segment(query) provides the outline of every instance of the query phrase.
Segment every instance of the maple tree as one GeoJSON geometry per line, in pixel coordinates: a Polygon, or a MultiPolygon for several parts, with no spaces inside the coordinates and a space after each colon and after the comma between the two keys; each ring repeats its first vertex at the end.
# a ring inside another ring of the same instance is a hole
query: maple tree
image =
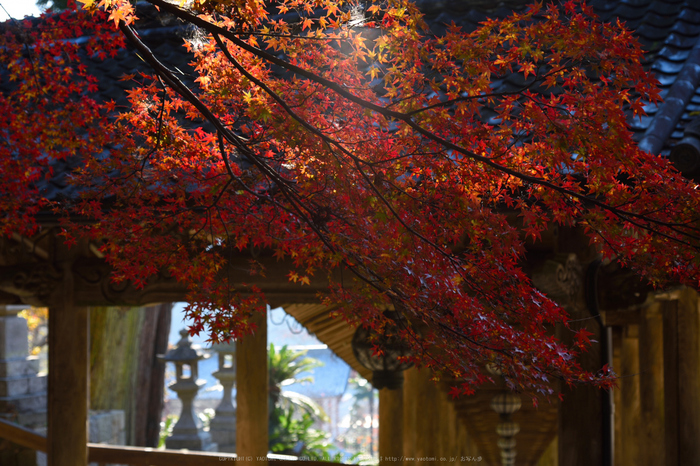
{"type": "Polygon", "coordinates": [[[198,29],[183,45],[191,52],[196,85],[187,85],[140,40],[134,7],[126,0],[87,1],[84,6],[27,23],[5,24],[0,46],[5,90],[0,98],[0,170],[17,175],[0,181],[1,233],[32,234],[37,212],[52,209],[63,216],[67,242],[85,236],[99,241],[116,279],[142,284],[163,269],[189,286],[194,331],[209,331],[213,340],[240,336],[250,331],[249,317],[265,300],[255,289],[237,290],[219,276],[232,251],[263,248],[295,263],[289,278],[303,286],[332,269],[343,268],[345,281],[332,284],[324,301],[339,306],[339,315],[355,325],[369,325],[381,332],[393,326],[382,310],[393,307],[406,318],[396,331],[412,350],[416,362],[442,369],[463,382],[452,393],[468,393],[489,377],[483,365],[497,363],[513,387],[551,393],[551,378],[609,386],[613,379],[607,368],[596,374],[582,370],[575,357],[589,345],[586,330],[579,331],[571,348],[554,339],[552,326],[568,320],[565,311],[537,290],[522,269],[525,238],[536,240],[551,224],[582,227],[603,258],[616,259],[660,287],[673,282],[698,286],[698,192],[665,159],[638,150],[627,127],[627,111],[641,117],[644,103],[660,100],[654,78],[639,64],[644,53],[629,31],[618,24],[600,23],[585,4],[537,5],[504,19],[487,21],[469,34],[452,25],[442,37],[431,37],[416,6],[404,0],[386,0],[367,3],[326,0],[195,0],[186,6],[157,0],[147,2],[198,29]],[[143,74],[124,77],[134,83],[126,110],[92,97],[97,86],[80,57],[113,55],[128,42],[151,68],[143,74]],[[81,160],[69,179],[80,193],[73,199],[42,198],[41,184],[56,160],[81,160]],[[523,87],[501,92],[496,84],[505,75],[521,74],[523,87]],[[509,220],[514,212],[522,219],[518,226],[509,220]]]}

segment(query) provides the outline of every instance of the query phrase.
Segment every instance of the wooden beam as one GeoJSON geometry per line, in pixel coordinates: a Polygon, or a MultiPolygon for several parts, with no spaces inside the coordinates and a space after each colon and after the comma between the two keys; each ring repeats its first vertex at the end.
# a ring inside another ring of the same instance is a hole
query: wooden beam
{"type": "MultiPolygon", "coordinates": [[[[134,287],[130,282],[114,283],[111,276],[112,268],[103,260],[92,257],[78,257],[72,267],[75,285],[73,304],[81,306],[139,306],[157,303],[184,301],[189,290],[167,273],[160,273],[150,278],[143,287],[134,287]]],[[[318,293],[328,291],[329,282],[326,273],[311,278],[309,286],[291,282],[288,277],[289,271],[295,267],[291,261],[279,261],[273,257],[264,255],[254,258],[247,254],[236,254],[220,272],[220,281],[230,284],[243,294],[255,287],[262,291],[273,308],[285,303],[319,303],[318,293]],[[264,274],[251,272],[255,269],[265,270],[264,274]]],[[[36,262],[17,266],[0,266],[0,300],[15,302],[19,297],[24,302],[39,306],[52,304],[53,293],[62,287],[62,271],[52,267],[51,263],[36,262]]],[[[341,277],[340,268],[331,272],[338,281],[341,277]]]]}
{"type": "Polygon", "coordinates": [[[40,435],[34,431],[13,423],[0,419],[0,439],[5,439],[22,446],[39,451],[46,452],[47,448],[47,440],[45,436],[40,435]]]}
{"type": "MultiPolygon", "coordinates": [[[[207,466],[219,465],[223,462],[233,461],[238,465],[247,465],[258,464],[258,461],[243,461],[234,454],[215,452],[214,453],[182,450],[162,450],[151,448],[124,446],[118,446],[89,443],[87,445],[89,462],[128,464],[134,466],[207,466]]],[[[0,419],[0,439],[5,439],[22,446],[42,452],[47,452],[47,441],[46,437],[23,427],[0,419]]],[[[274,461],[277,466],[292,466],[301,464],[297,459],[284,455],[268,454],[268,458],[274,461]]],[[[330,466],[340,464],[320,461],[303,461],[304,466],[330,466]]]]}
{"type": "Polygon", "coordinates": [[[48,315],[49,324],[48,419],[48,449],[47,454],[49,466],[87,466],[89,373],[88,356],[88,321],[89,311],[87,307],[78,307],[73,305],[73,297],[74,283],[70,265],[66,265],[63,270],[63,287],[54,295],[48,315]]]}
{"type": "MultiPolygon", "coordinates": [[[[248,460],[236,454],[217,452],[206,452],[182,450],[159,450],[151,448],[119,446],[96,444],[89,444],[90,462],[127,464],[134,466],[210,466],[226,464],[233,464],[241,466],[250,466],[263,464],[263,462],[256,459],[248,460]]],[[[277,466],[296,466],[302,464],[306,466],[331,466],[339,464],[320,461],[305,461],[301,463],[295,458],[293,459],[285,455],[266,455],[265,458],[270,460],[277,466]]]]}
{"type": "Polygon", "coordinates": [[[268,386],[267,323],[266,312],[261,312],[254,315],[252,320],[257,326],[256,334],[246,336],[237,342],[236,355],[237,381],[237,394],[236,443],[238,456],[250,460],[258,460],[258,464],[267,464],[269,414],[268,410],[269,394],[268,386]]]}
{"type": "Polygon", "coordinates": [[[630,325],[636,325],[640,323],[641,319],[641,311],[637,308],[632,308],[630,309],[624,309],[601,311],[601,315],[603,323],[606,327],[611,327],[618,326],[622,327],[630,325]]]}

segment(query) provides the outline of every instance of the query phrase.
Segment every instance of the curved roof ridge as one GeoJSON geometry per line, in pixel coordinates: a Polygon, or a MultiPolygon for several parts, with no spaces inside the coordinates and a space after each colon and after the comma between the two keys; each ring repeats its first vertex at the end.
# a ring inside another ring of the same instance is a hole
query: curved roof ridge
{"type": "Polygon", "coordinates": [[[684,111],[700,82],[700,39],[695,44],[677,78],[669,90],[665,99],[648,128],[639,142],[639,147],[643,150],[658,155],[673,132],[684,111]]]}

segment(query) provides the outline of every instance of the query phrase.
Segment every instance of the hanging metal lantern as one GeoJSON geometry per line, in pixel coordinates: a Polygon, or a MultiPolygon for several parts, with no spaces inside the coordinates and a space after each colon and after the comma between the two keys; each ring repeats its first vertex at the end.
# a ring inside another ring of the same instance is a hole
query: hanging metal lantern
{"type": "Polygon", "coordinates": [[[509,449],[514,449],[516,445],[516,439],[511,436],[505,436],[498,439],[497,444],[499,448],[504,450],[509,449]]]}
{"type": "MultiPolygon", "coordinates": [[[[388,333],[392,333],[389,337],[378,335],[374,330],[358,327],[351,342],[353,353],[360,364],[373,372],[372,384],[377,389],[387,388],[392,389],[401,388],[403,383],[403,371],[411,367],[413,363],[405,361],[406,357],[410,355],[410,351],[395,333],[391,327],[387,328],[388,333]],[[381,349],[383,354],[379,355],[375,354],[373,349],[376,344],[381,349]]],[[[394,313],[386,315],[394,320],[394,313]]]]}
{"type": "Polygon", "coordinates": [[[507,392],[498,394],[493,398],[490,405],[493,410],[497,413],[502,415],[511,414],[515,412],[520,409],[521,405],[521,401],[520,396],[511,392],[507,392]]]}
{"type": "Polygon", "coordinates": [[[500,422],[496,427],[496,431],[499,436],[506,437],[511,437],[515,435],[520,432],[519,424],[515,422],[511,421],[504,422],[500,422]]]}

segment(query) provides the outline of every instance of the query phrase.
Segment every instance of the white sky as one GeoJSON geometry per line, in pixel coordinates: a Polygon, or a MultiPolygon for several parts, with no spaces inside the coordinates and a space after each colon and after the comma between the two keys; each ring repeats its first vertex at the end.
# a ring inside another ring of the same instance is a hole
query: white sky
{"type": "Polygon", "coordinates": [[[20,19],[26,16],[34,16],[39,15],[41,11],[36,5],[34,0],[0,0],[0,5],[4,8],[0,8],[0,22],[3,22],[9,19],[8,12],[14,19],[20,19]]]}

